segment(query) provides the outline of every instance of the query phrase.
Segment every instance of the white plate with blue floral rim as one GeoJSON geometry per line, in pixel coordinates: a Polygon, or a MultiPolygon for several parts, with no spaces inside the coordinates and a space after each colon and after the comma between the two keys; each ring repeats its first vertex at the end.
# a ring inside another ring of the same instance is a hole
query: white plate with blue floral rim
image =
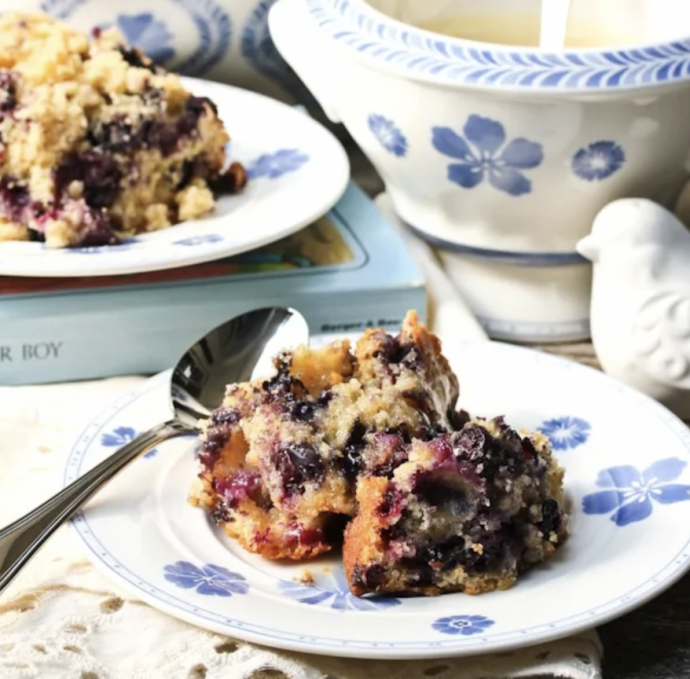
{"type": "Polygon", "coordinates": [[[346,152],[334,135],[301,110],[249,91],[217,83],[183,77],[184,85],[195,95],[209,97],[218,107],[219,116],[226,125],[232,140],[228,147],[229,159],[242,162],[249,174],[249,183],[241,193],[219,197],[214,212],[204,218],[181,223],[165,230],[139,235],[117,246],[82,247],[66,249],[52,249],[39,242],[0,242],[0,275],[55,277],[74,277],[130,274],[181,267],[219,259],[254,249],[284,237],[313,222],[335,205],[348,185],[350,167],[346,152]]]}
{"type": "MultiPolygon", "coordinates": [[[[690,429],[659,404],[590,368],[519,347],[489,342],[448,347],[461,380],[462,406],[486,417],[503,414],[515,425],[546,432],[566,473],[565,483],[572,506],[572,536],[548,564],[529,572],[510,590],[476,596],[453,594],[433,598],[383,599],[356,598],[348,592],[337,556],[307,565],[315,584],[301,584],[306,566],[271,563],[241,550],[212,525],[203,511],[188,504],[186,498],[195,474],[194,452],[198,445],[194,437],[167,442],[131,465],[73,519],[74,528],[95,563],[151,606],[203,628],[272,647],[337,656],[400,659],[468,655],[502,651],[563,637],[615,618],[651,599],[683,575],[690,565],[690,429]]],[[[167,416],[166,395],[168,374],[164,372],[118,400],[83,430],[69,456],[63,481],[70,482],[145,429],[167,416]]]]}

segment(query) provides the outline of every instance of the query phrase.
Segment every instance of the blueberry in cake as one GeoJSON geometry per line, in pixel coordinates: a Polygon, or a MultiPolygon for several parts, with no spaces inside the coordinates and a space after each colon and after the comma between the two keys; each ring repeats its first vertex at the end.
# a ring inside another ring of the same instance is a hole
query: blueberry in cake
{"type": "Polygon", "coordinates": [[[397,337],[376,329],[366,331],[353,348],[345,340],[317,349],[302,347],[281,353],[275,360],[275,373],[271,378],[229,386],[223,402],[204,425],[199,460],[200,471],[189,500],[207,509],[215,522],[246,549],[271,559],[308,559],[341,545],[348,581],[354,594],[385,593],[431,595],[455,591],[474,593],[510,587],[521,572],[550,557],[566,537],[568,520],[563,491],[563,471],[552,456],[547,439],[539,433],[513,431],[502,419],[473,419],[457,407],[459,384],[441,350],[440,341],[409,311],[397,337]]]}
{"type": "Polygon", "coordinates": [[[0,17],[0,240],[40,240],[50,247],[114,244],[134,234],[162,229],[176,223],[205,215],[214,208],[214,191],[239,191],[247,180],[242,166],[234,162],[226,172],[225,145],[229,138],[212,101],[185,91],[178,77],[156,66],[138,50],[130,48],[114,30],[94,31],[93,40],[47,15],[6,13],[0,17]]]}
{"type": "Polygon", "coordinates": [[[301,347],[275,358],[276,373],[271,379],[229,386],[223,403],[206,423],[199,460],[202,469],[191,499],[208,508],[215,520],[247,549],[273,559],[303,559],[325,552],[342,541],[343,524],[356,512],[356,481],[363,471],[386,475],[399,461],[394,457],[399,451],[385,443],[401,437],[406,441],[450,428],[459,388],[437,341],[412,312],[408,315],[397,338],[375,329],[366,332],[353,350],[346,340],[318,349],[301,347]]]}
{"type": "Polygon", "coordinates": [[[427,441],[398,442],[406,459],[388,478],[369,475],[361,477],[357,488],[358,513],[346,530],[343,553],[346,574],[352,591],[358,595],[375,592],[433,595],[456,591],[474,594],[511,587],[521,573],[550,557],[567,536],[567,518],[562,484],[564,471],[554,461],[547,438],[538,433],[514,431],[500,417],[492,420],[472,419],[457,431],[441,434],[427,441]]]}

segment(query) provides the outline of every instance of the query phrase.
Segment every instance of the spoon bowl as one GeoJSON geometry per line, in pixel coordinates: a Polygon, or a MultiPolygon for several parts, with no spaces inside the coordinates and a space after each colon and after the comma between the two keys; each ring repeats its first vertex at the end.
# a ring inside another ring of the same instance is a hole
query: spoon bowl
{"type": "Polygon", "coordinates": [[[32,511],[0,531],[0,594],[53,532],[120,471],[148,450],[173,437],[199,433],[199,420],[208,418],[212,410],[221,403],[227,385],[271,373],[271,358],[280,350],[309,342],[309,329],[304,317],[293,308],[269,307],[247,312],[228,321],[213,329],[186,351],[172,371],[169,394],[172,417],[139,436],[32,511]]]}
{"type": "Polygon", "coordinates": [[[173,370],[171,378],[170,401],[176,419],[194,430],[198,427],[198,420],[208,418],[212,410],[220,404],[227,385],[270,374],[272,367],[272,357],[284,348],[297,346],[309,340],[309,328],[303,316],[293,309],[281,307],[270,307],[247,312],[230,320],[211,331],[194,345],[182,356],[173,370]]]}

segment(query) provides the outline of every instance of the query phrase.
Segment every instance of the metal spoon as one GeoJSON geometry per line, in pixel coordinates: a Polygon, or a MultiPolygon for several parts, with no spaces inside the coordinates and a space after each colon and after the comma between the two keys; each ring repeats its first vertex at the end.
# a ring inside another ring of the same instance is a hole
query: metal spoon
{"type": "Polygon", "coordinates": [[[170,390],[171,419],[154,427],[123,447],[31,512],[0,531],[0,593],[56,529],[128,464],[151,448],[170,438],[197,433],[199,420],[208,418],[212,410],[220,404],[227,384],[270,374],[272,356],[283,348],[292,347],[309,341],[309,328],[302,315],[290,308],[272,307],[248,312],[232,319],[211,331],[190,348],[181,358],[172,372],[170,390]]]}

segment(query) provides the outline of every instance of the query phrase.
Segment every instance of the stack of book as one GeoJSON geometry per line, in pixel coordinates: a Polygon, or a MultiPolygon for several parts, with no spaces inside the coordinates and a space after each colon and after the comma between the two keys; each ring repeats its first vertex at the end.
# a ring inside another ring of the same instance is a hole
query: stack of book
{"type": "Polygon", "coordinates": [[[396,230],[361,189],[352,183],[342,198],[327,215],[293,235],[263,248],[223,260],[166,271],[124,276],[64,279],[0,277],[0,384],[9,385],[79,380],[128,374],[152,374],[171,367],[182,353],[204,333],[231,317],[251,309],[274,305],[292,306],[304,314],[314,335],[351,334],[372,326],[397,330],[407,309],[416,309],[424,320],[427,312],[424,279],[396,230]]]}

